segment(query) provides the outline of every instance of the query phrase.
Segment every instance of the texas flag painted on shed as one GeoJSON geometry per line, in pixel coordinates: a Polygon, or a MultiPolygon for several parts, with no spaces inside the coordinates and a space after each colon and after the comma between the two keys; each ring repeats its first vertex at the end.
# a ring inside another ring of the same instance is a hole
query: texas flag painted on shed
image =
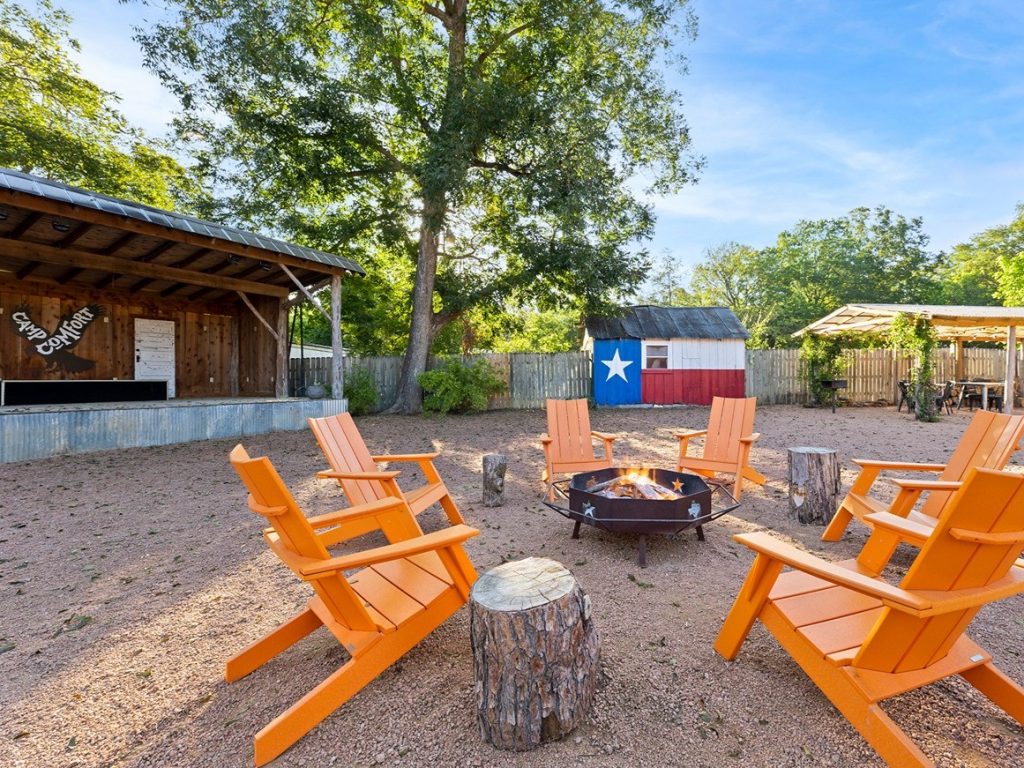
{"type": "Polygon", "coordinates": [[[594,380],[594,398],[598,405],[638,404],[641,399],[641,342],[635,339],[617,339],[615,340],[595,340],[593,354],[594,380]]]}

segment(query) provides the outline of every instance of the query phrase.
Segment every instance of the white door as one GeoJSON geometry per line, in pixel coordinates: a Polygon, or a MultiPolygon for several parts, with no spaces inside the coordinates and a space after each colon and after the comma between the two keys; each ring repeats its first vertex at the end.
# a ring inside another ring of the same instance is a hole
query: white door
{"type": "Polygon", "coordinates": [[[167,380],[167,396],[172,399],[175,395],[175,321],[135,318],[135,380],[167,380]]]}

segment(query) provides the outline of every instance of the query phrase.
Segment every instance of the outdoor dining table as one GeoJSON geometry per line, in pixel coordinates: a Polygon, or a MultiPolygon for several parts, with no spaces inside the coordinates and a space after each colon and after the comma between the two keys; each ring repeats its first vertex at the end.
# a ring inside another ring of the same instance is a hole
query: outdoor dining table
{"type": "Polygon", "coordinates": [[[1002,389],[1004,386],[1004,382],[998,381],[979,381],[957,381],[956,384],[959,387],[969,386],[981,388],[982,406],[983,411],[988,409],[988,404],[989,388],[997,388],[1002,389]]]}

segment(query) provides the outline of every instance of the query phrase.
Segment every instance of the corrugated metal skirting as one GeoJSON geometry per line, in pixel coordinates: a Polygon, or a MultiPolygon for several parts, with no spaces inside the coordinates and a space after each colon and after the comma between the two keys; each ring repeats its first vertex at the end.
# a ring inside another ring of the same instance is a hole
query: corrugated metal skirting
{"type": "Polygon", "coordinates": [[[306,429],[306,418],[334,415],[347,410],[347,400],[329,400],[287,399],[175,403],[158,406],[131,407],[98,405],[91,407],[0,412],[0,464],[65,454],[162,445],[212,439],[239,437],[277,431],[306,429]]]}

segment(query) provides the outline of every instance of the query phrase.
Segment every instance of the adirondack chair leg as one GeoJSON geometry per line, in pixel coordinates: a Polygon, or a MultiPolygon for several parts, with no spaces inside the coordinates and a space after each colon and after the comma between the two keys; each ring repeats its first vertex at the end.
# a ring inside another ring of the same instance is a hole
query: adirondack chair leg
{"type": "Polygon", "coordinates": [[[836,542],[840,540],[853,517],[852,513],[847,510],[844,499],[843,504],[838,509],[825,529],[821,537],[821,541],[836,542]]]}
{"type": "Polygon", "coordinates": [[[735,658],[754,623],[763,608],[769,593],[783,567],[782,562],[758,553],[753,563],[746,579],[721,629],[714,645],[715,650],[724,658],[730,661],[735,658]]]}
{"type": "Polygon", "coordinates": [[[1024,726],[1024,689],[990,663],[986,663],[959,674],[997,706],[1002,709],[1019,723],[1024,726]]]}
{"type": "Polygon", "coordinates": [[[896,534],[878,527],[875,527],[857,558],[857,564],[877,575],[881,574],[897,549],[901,538],[896,534]]]}
{"type": "Polygon", "coordinates": [[[882,758],[890,766],[904,768],[934,768],[934,764],[856,683],[848,671],[829,662],[793,628],[775,607],[770,605],[761,617],[762,622],[828,699],[882,758]]]}
{"type": "Polygon", "coordinates": [[[766,483],[767,479],[762,473],[747,464],[743,469],[742,474],[745,479],[755,483],[756,484],[762,486],[766,483]]]}
{"type": "Polygon", "coordinates": [[[247,675],[320,627],[323,623],[310,608],[306,609],[230,659],[226,662],[225,681],[233,682],[247,675]]]}
{"type": "Polygon", "coordinates": [[[355,658],[350,660],[255,735],[255,764],[260,767],[277,757],[387,669],[450,616],[452,611],[433,609],[424,612],[369,647],[355,658]]]}

